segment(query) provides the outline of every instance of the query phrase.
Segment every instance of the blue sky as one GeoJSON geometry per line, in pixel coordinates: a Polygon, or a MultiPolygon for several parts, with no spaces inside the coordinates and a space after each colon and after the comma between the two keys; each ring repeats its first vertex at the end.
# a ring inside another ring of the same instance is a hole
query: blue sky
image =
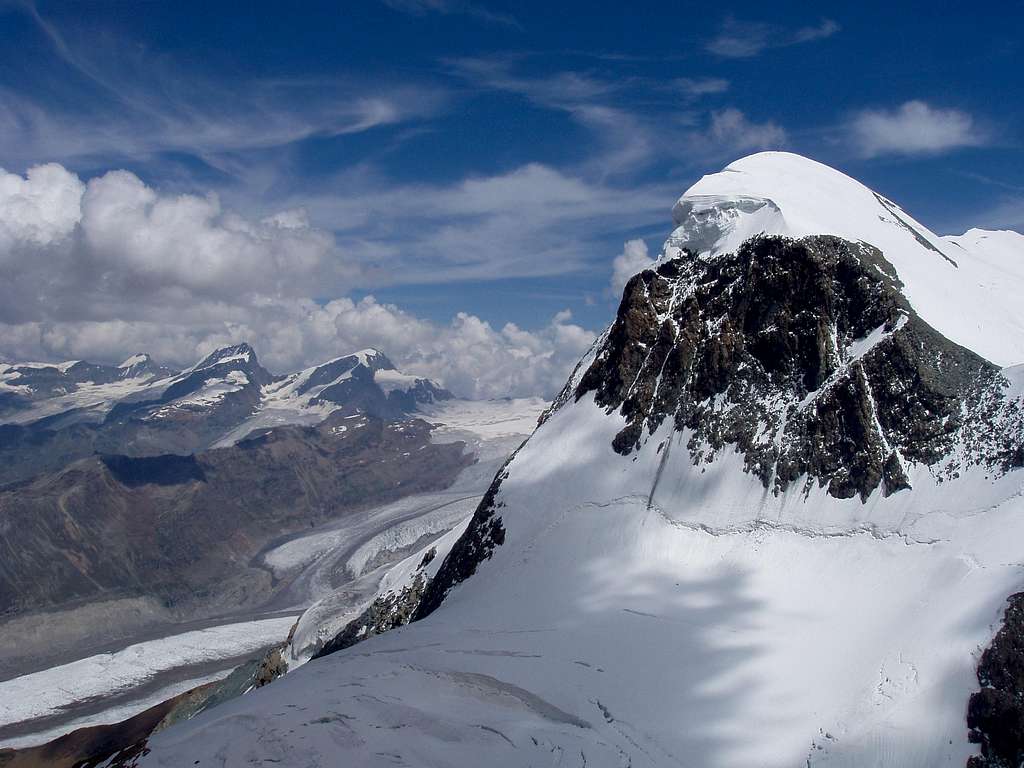
{"type": "MultiPolygon", "coordinates": [[[[857,3],[810,9],[807,3],[486,4],[448,0],[282,4],[77,2],[28,4],[0,1],[0,167],[21,178],[34,165],[56,162],[83,184],[123,168],[139,183],[96,187],[145,200],[193,200],[174,216],[198,215],[206,228],[236,230],[233,216],[254,224],[281,213],[310,233],[281,260],[272,248],[224,265],[197,282],[189,249],[170,224],[147,233],[91,235],[83,206],[73,230],[46,241],[80,240],[43,270],[38,250],[8,244],[7,269],[35,272],[1,320],[0,354],[114,356],[124,344],[143,344],[181,362],[228,335],[256,334],[279,366],[297,365],[330,351],[331,343],[264,329],[252,318],[260,300],[350,300],[357,306],[390,306],[430,328],[449,331],[461,312],[497,332],[509,322],[554,344],[560,328],[599,329],[613,314],[612,262],[626,241],[641,238],[654,253],[669,230],[671,204],[698,177],[759,148],[788,148],[835,166],[885,194],[941,234],[974,226],[1024,228],[1024,42],[1024,2],[993,4],[857,3]],[[175,244],[154,253],[139,251],[161,236],[175,244]],[[176,301],[195,317],[169,322],[176,301]],[[68,258],[85,283],[66,278],[68,258]],[[33,303],[23,297],[31,290],[51,297],[33,303]],[[141,304],[166,307],[147,315],[141,304]],[[213,198],[217,209],[196,211],[213,198]]],[[[419,348],[397,355],[427,371],[450,364],[441,350],[419,348]]],[[[345,326],[336,345],[374,337],[345,326]]],[[[220,249],[219,233],[192,250],[220,249]]],[[[551,382],[513,388],[551,390],[551,382]]],[[[583,333],[563,355],[575,356],[583,333]]]]}

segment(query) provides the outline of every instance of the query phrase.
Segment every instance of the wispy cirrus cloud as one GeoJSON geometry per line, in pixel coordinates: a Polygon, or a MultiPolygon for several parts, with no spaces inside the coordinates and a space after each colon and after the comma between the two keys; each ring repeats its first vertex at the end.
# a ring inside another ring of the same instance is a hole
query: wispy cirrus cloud
{"type": "Polygon", "coordinates": [[[730,16],[725,19],[718,34],[706,44],[706,49],[713,54],[725,58],[748,58],[756,56],[769,49],[785,47],[825,39],[834,35],[841,30],[840,24],[831,19],[823,19],[817,24],[794,29],[771,23],[743,21],[730,16]]]}
{"type": "Polygon", "coordinates": [[[443,92],[411,87],[397,87],[370,94],[342,83],[253,83],[242,89],[221,90],[212,88],[185,101],[163,100],[142,111],[91,107],[68,109],[42,104],[27,96],[0,87],[0,164],[19,165],[26,158],[72,159],[77,158],[132,158],[166,152],[181,152],[199,157],[282,146],[313,137],[338,137],[425,118],[435,113],[444,99],[443,92]]]}
{"type": "Polygon", "coordinates": [[[716,77],[679,77],[660,80],[636,76],[614,77],[589,72],[557,71],[536,75],[522,74],[523,57],[499,57],[458,59],[447,62],[452,72],[482,88],[517,93],[540,107],[564,112],[594,135],[598,145],[581,171],[604,178],[640,173],[656,160],[708,160],[740,151],[784,145],[787,136],[783,128],[772,121],[757,123],[735,107],[704,112],[700,99],[728,92],[730,81],[716,77]]]}
{"type": "Polygon", "coordinates": [[[894,109],[866,109],[854,115],[849,126],[849,136],[862,156],[871,157],[890,154],[909,155],[934,154],[958,148],[985,145],[990,139],[989,132],[968,113],[957,109],[934,107],[921,100],[911,100],[894,109]]]}
{"type": "Polygon", "coordinates": [[[487,23],[517,28],[522,28],[521,24],[512,14],[498,11],[464,0],[380,0],[387,6],[397,11],[417,16],[423,16],[434,13],[444,15],[465,15],[487,23]]]}
{"type": "Polygon", "coordinates": [[[239,82],[214,79],[209,73],[186,71],[145,48],[120,39],[111,44],[99,44],[91,37],[69,34],[43,16],[31,2],[16,7],[32,21],[52,53],[52,65],[35,67],[20,81],[10,78],[0,88],[0,165],[21,167],[42,159],[66,161],[84,157],[114,162],[162,153],[180,153],[215,161],[219,155],[283,146],[314,137],[337,137],[429,119],[445,107],[449,93],[441,85],[421,83],[378,83],[372,88],[353,79],[322,77],[265,78],[239,82]]]}

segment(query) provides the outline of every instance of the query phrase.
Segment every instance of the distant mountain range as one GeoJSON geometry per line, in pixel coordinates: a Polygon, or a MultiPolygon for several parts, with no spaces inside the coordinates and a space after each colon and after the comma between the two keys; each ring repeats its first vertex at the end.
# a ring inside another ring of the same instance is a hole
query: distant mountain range
{"type": "Polygon", "coordinates": [[[216,350],[192,367],[179,373],[156,364],[147,354],[134,355],[115,367],[76,361],[60,363],[0,363],[0,485],[64,467],[70,462],[96,453],[146,456],[166,453],[189,454],[212,447],[224,447],[254,433],[285,424],[316,425],[335,412],[363,414],[389,420],[414,412],[419,405],[450,399],[452,394],[431,380],[402,373],[381,352],[368,348],[288,375],[274,376],[261,366],[253,349],[245,343],[216,350]]]}

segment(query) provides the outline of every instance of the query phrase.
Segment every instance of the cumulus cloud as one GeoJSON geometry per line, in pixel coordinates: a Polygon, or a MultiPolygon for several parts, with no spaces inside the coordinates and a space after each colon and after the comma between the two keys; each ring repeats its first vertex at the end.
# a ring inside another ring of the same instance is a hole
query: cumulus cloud
{"type": "Polygon", "coordinates": [[[960,147],[981,145],[987,142],[987,134],[968,113],[954,109],[935,108],[920,100],[911,100],[893,110],[865,110],[855,115],[850,128],[852,139],[863,155],[870,157],[888,154],[922,154],[937,153],[960,147]]]}
{"type": "Polygon", "coordinates": [[[649,256],[647,244],[643,239],[633,239],[624,243],[623,251],[613,260],[613,274],[611,280],[611,289],[614,295],[620,295],[629,279],[639,272],[653,265],[657,260],[649,256]]]}
{"type": "Polygon", "coordinates": [[[729,16],[723,23],[719,34],[707,43],[706,47],[709,52],[724,58],[747,58],[756,56],[770,48],[778,48],[825,39],[839,32],[842,27],[832,19],[824,19],[816,25],[806,26],[793,30],[775,24],[741,21],[729,16]]]}
{"type": "Polygon", "coordinates": [[[80,221],[80,201],[84,191],[84,184],[75,176],[56,163],[32,167],[25,177],[0,171],[0,258],[11,253],[15,244],[23,242],[39,246],[46,246],[66,238],[80,221]]]}
{"type": "MultiPolygon", "coordinates": [[[[332,234],[310,227],[305,211],[290,208],[255,221],[224,209],[216,196],[163,195],[127,171],[114,171],[85,182],[56,164],[31,168],[25,177],[0,171],[0,354],[8,358],[78,358],[113,362],[142,349],[169,363],[185,366],[218,346],[244,340],[254,344],[266,364],[276,371],[290,370],[368,346],[379,347],[406,370],[440,379],[460,395],[476,397],[554,393],[595,335],[562,312],[536,331],[509,324],[496,328],[476,316],[458,312],[449,324],[433,323],[371,297],[315,302],[313,295],[336,295],[363,273],[361,265],[341,248],[332,234]]],[[[471,196],[483,208],[519,195],[514,186],[478,184],[451,194],[471,196]]]]}

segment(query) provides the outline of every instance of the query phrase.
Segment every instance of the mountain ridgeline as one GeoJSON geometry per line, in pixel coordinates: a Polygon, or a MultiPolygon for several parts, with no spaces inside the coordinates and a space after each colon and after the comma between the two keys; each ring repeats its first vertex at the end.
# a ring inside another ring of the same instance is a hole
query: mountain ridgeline
{"type": "Polygon", "coordinates": [[[385,355],[375,350],[362,350],[292,374],[274,376],[261,365],[248,343],[215,350],[190,369],[177,373],[155,365],[147,355],[136,355],[117,367],[76,362],[60,364],[6,364],[0,368],[0,393],[9,396],[0,405],[0,485],[23,480],[43,472],[59,470],[73,461],[97,454],[121,454],[139,457],[172,453],[185,455],[213,447],[226,447],[254,432],[285,424],[316,424],[335,411],[364,414],[387,420],[404,418],[422,404],[450,399],[452,395],[433,381],[399,372],[385,355]]]}

